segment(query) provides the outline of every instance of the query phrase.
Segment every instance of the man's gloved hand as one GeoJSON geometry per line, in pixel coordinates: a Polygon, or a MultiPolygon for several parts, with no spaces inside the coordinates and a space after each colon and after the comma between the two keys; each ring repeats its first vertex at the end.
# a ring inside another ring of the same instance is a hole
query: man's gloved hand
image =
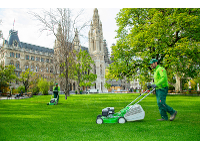
{"type": "Polygon", "coordinates": [[[147,88],[150,89],[151,87],[151,85],[147,85],[147,88]]]}
{"type": "Polygon", "coordinates": [[[157,87],[155,84],[152,84],[151,86],[153,89],[157,87]]]}

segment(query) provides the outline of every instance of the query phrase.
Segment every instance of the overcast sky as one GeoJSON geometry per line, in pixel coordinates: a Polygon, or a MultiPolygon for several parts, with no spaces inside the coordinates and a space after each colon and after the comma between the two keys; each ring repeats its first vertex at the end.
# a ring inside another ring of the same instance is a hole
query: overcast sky
{"type": "MultiPolygon", "coordinates": [[[[7,40],[9,36],[9,30],[13,29],[18,31],[18,35],[21,42],[23,42],[40,46],[44,47],[53,48],[55,39],[55,36],[50,34],[46,32],[40,32],[41,27],[36,19],[27,12],[39,12],[43,9],[36,8],[38,9],[28,8],[1,8],[0,11],[0,19],[2,20],[2,24],[0,25],[0,29],[3,33],[3,37],[7,40]]],[[[120,10],[120,8],[97,8],[102,24],[103,32],[103,36],[107,43],[109,51],[110,51],[110,46],[117,41],[115,39],[116,34],[115,30],[117,30],[116,22],[115,19],[117,14],[120,10]]],[[[79,17],[87,20],[91,19],[93,15],[94,8],[84,8],[84,13],[79,17]]],[[[84,46],[88,47],[88,36],[89,28],[90,27],[86,28],[82,31],[86,38],[84,38],[80,39],[81,45],[84,46]]],[[[75,8],[77,9],[70,8],[77,12],[81,9],[75,8]]]]}

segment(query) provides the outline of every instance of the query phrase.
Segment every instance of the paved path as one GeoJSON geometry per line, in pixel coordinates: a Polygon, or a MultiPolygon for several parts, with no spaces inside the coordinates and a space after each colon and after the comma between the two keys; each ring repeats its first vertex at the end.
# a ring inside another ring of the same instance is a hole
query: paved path
{"type": "Polygon", "coordinates": [[[6,97],[8,96],[2,96],[1,98],[0,96],[0,100],[11,100],[22,99],[28,98],[30,97],[25,96],[17,98],[14,97],[16,96],[13,96],[9,98],[6,97]]]}

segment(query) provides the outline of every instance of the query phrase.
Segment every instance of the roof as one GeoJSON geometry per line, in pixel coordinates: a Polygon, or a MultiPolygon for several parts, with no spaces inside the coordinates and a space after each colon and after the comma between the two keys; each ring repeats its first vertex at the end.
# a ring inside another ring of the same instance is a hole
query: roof
{"type": "MultiPolygon", "coordinates": [[[[9,33],[9,39],[8,43],[7,41],[8,45],[12,45],[14,41],[17,41],[17,43],[20,43],[18,35],[18,31],[10,30],[9,33]]],[[[20,45],[19,44],[19,46],[20,46],[20,45]]]]}
{"type": "Polygon", "coordinates": [[[15,41],[17,41],[19,47],[22,48],[33,50],[41,52],[45,52],[54,53],[54,50],[52,49],[47,48],[34,45],[26,43],[20,42],[18,35],[18,31],[12,30],[10,30],[9,33],[9,38],[8,42],[7,40],[5,40],[5,44],[10,45],[8,46],[12,46],[15,41]]]}
{"type": "Polygon", "coordinates": [[[87,51],[89,54],[88,48],[83,46],[81,46],[81,50],[87,51]]]}

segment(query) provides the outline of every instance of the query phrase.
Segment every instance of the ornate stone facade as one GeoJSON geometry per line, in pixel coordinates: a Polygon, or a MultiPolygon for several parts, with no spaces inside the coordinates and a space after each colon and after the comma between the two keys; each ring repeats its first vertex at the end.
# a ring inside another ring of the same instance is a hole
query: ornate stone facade
{"type": "Polygon", "coordinates": [[[107,90],[104,86],[105,82],[105,71],[106,67],[108,64],[108,52],[106,55],[105,51],[107,50],[104,50],[105,42],[103,39],[102,23],[101,22],[98,14],[98,10],[95,8],[94,10],[93,19],[90,26],[90,30],[88,34],[89,46],[89,53],[92,59],[94,60],[95,64],[93,67],[93,70],[96,75],[97,73],[97,79],[95,85],[92,87],[90,88],[98,89],[100,93],[101,92],[107,92],[107,90]]]}
{"type": "MultiPolygon", "coordinates": [[[[0,64],[7,65],[12,64],[16,67],[15,71],[18,77],[22,71],[24,71],[28,68],[47,79],[57,79],[56,82],[58,82],[61,87],[61,90],[64,90],[64,87],[62,79],[59,79],[60,71],[61,68],[58,65],[57,67],[55,62],[61,62],[60,53],[61,52],[59,49],[60,45],[59,40],[55,40],[54,49],[51,49],[38,46],[21,42],[20,41],[18,35],[18,31],[10,30],[9,40],[4,40],[3,46],[0,50],[0,64]]],[[[87,51],[90,55],[93,60],[94,60],[95,64],[93,67],[93,73],[97,74],[97,79],[93,86],[89,89],[96,89],[100,92],[105,92],[109,91],[105,87],[105,71],[106,67],[108,67],[111,62],[108,55],[108,50],[107,46],[106,41],[103,36],[102,24],[99,17],[98,10],[95,8],[88,35],[89,47],[84,47],[80,45],[80,41],[79,39],[78,32],[76,31],[72,47],[77,51],[81,49],[87,51]]],[[[75,92],[78,87],[76,81],[70,80],[69,82],[70,90],[75,92]]],[[[124,81],[119,81],[121,83],[114,85],[116,86],[118,85],[122,90],[126,88],[130,88],[130,84],[124,84],[124,81]],[[124,86],[122,86],[122,82],[124,86]]],[[[20,85],[17,82],[12,84],[13,87],[16,88],[20,85]]],[[[57,34],[61,34],[61,27],[58,27],[57,34]]]]}
{"type": "MultiPolygon", "coordinates": [[[[10,30],[9,35],[9,40],[4,40],[3,46],[0,50],[0,63],[4,65],[4,66],[12,64],[16,67],[15,72],[18,77],[20,76],[21,72],[24,72],[29,67],[31,71],[36,72],[36,74],[41,75],[45,78],[49,79],[51,78],[54,71],[53,60],[53,56],[54,52],[53,49],[46,48],[29,44],[21,42],[20,41],[18,35],[18,31],[10,30]]],[[[12,87],[16,88],[20,85],[17,81],[16,83],[12,83],[12,87]]]]}

